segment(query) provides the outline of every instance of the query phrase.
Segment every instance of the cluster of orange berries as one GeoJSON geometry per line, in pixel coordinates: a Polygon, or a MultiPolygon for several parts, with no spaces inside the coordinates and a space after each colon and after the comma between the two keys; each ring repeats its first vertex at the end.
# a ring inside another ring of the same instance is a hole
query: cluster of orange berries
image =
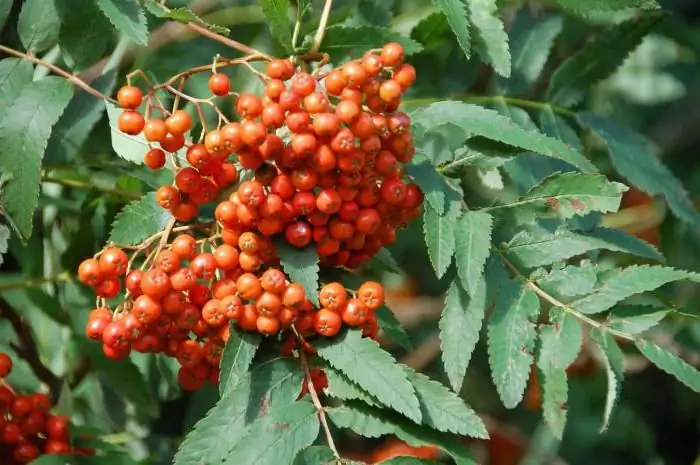
{"type": "MultiPolygon", "coordinates": [[[[255,170],[255,179],[244,182],[216,207],[216,218],[225,229],[257,232],[265,236],[283,234],[291,245],[302,248],[313,242],[324,264],[355,268],[396,239],[396,229],[419,215],[424,196],[418,186],[404,179],[402,164],[412,161],[415,151],[410,131],[410,117],[397,110],[403,93],[415,82],[415,68],[404,62],[404,50],[398,43],[389,43],[379,50],[318,76],[297,70],[289,59],[274,59],[267,64],[264,95],[244,94],[236,96],[235,111],[241,122],[231,122],[206,133],[203,142],[189,145],[186,156],[189,166],[178,169],[173,185],[162,186],[156,193],[158,203],[183,222],[195,219],[200,205],[216,200],[221,190],[236,183],[239,176],[237,165],[227,160],[234,153],[240,167],[255,170]]],[[[159,143],[161,148],[152,148],[145,156],[145,164],[154,169],[164,166],[167,151],[178,150],[185,145],[183,134],[193,126],[190,116],[180,109],[164,119],[144,119],[137,110],[143,100],[139,88],[127,85],[118,92],[118,100],[124,109],[119,121],[120,130],[130,134],[143,133],[148,142],[159,143]]],[[[214,95],[230,95],[230,83],[226,75],[217,72],[210,77],[209,86],[214,95]]]]}
{"type": "Polygon", "coordinates": [[[202,386],[207,379],[217,384],[221,355],[230,330],[229,322],[234,322],[241,330],[271,336],[294,325],[298,333],[306,337],[317,335],[329,337],[337,334],[343,324],[362,328],[365,335],[373,337],[379,332],[374,311],[383,305],[384,289],[378,282],[366,282],[351,294],[342,284],[334,282],[324,285],[318,293],[320,308],[316,310],[300,284],[290,282],[280,269],[271,239],[246,231],[241,236],[224,235],[218,245],[219,238],[210,237],[198,240],[190,234],[180,234],[156,255],[147,272],[140,269],[128,270],[129,258],[124,251],[116,247],[108,247],[95,257],[84,260],[79,267],[78,276],[82,283],[92,286],[98,296],[106,299],[115,297],[122,288],[122,277],[128,296],[114,311],[104,306],[91,311],[86,328],[86,336],[102,343],[105,356],[117,360],[127,357],[132,349],[140,352],[163,353],[177,359],[181,365],[179,381],[184,388],[193,390],[202,386]],[[206,245],[212,251],[204,252],[206,245]]]}
{"type": "MultiPolygon", "coordinates": [[[[203,141],[187,147],[187,167],[176,168],[174,184],[160,187],[156,194],[157,201],[181,223],[196,219],[200,205],[216,200],[223,189],[236,186],[215,207],[216,229],[206,238],[183,233],[160,247],[137,270],[123,249],[111,246],[81,264],[77,273],[82,282],[93,287],[98,297],[110,300],[126,287],[126,298],[114,311],[101,304],[90,315],[86,329],[87,337],[102,343],[105,355],[113,359],[125,358],[131,351],[163,353],[176,358],[181,365],[179,380],[184,389],[196,390],[208,380],[217,384],[221,354],[233,321],[241,330],[273,336],[292,326],[304,338],[337,335],[343,324],[361,328],[366,337],[376,337],[378,329],[375,311],[383,305],[384,290],[378,282],[365,282],[355,292],[334,281],[318,289],[318,309],[313,305],[303,286],[291,282],[281,270],[273,239],[277,235],[297,249],[314,244],[323,265],[356,268],[395,240],[396,230],[419,214],[424,195],[414,183],[404,180],[402,164],[411,161],[415,151],[410,133],[410,118],[397,110],[403,93],[415,80],[415,69],[404,61],[404,50],[394,42],[322,75],[314,75],[296,69],[291,60],[273,59],[267,64],[264,96],[232,93],[227,75],[216,72],[210,76],[209,87],[214,96],[236,95],[235,111],[241,122],[229,122],[205,134],[203,141]],[[239,183],[239,168],[255,170],[255,178],[239,183]]],[[[175,152],[186,145],[184,134],[193,127],[189,114],[179,109],[163,119],[144,119],[138,110],[143,100],[142,91],[131,85],[121,88],[116,97],[124,110],[119,119],[119,130],[129,134],[142,134],[153,145],[143,161],[153,170],[165,166],[166,152],[175,152]]],[[[288,353],[296,342],[290,331],[281,351],[288,353]]]]}
{"type": "Polygon", "coordinates": [[[38,393],[27,395],[20,395],[15,392],[4,378],[12,371],[12,361],[8,354],[0,352],[0,456],[2,464],[12,465],[28,463],[45,454],[73,454],[91,455],[95,453],[93,449],[77,449],[72,447],[70,441],[69,420],[65,417],[50,414],[52,404],[48,396],[38,393]]]}

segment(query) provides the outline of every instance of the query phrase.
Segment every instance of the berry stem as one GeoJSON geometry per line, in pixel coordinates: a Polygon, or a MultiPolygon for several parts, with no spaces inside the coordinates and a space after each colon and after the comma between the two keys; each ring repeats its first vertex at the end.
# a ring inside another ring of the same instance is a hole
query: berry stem
{"type": "Polygon", "coordinates": [[[2,45],[0,45],[0,51],[19,58],[25,59],[41,66],[45,67],[56,74],[66,79],[77,87],[98,98],[106,100],[114,104],[118,104],[118,102],[114,99],[94,88],[81,79],[58,67],[41,59],[24,53],[2,45]]]}
{"type": "Polygon", "coordinates": [[[324,408],[320,401],[319,397],[312,380],[304,346],[304,341],[294,326],[291,326],[297,340],[297,349],[299,352],[300,361],[307,385],[307,387],[313,403],[317,410],[320,422],[323,428],[327,441],[329,447],[332,451],[336,459],[337,465],[342,463],[340,455],[335,445],[328,423],[324,408]]]}
{"type": "Polygon", "coordinates": [[[324,37],[332,5],[332,0],[326,0],[324,6],[317,31],[315,35],[310,49],[310,53],[314,54],[318,52],[324,37]]]}

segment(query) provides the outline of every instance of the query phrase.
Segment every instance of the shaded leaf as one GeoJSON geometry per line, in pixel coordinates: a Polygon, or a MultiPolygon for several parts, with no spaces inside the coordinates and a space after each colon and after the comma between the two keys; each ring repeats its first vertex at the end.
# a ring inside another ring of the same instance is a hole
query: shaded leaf
{"type": "Polygon", "coordinates": [[[582,49],[565,60],[557,69],[552,76],[546,96],[548,102],[567,106],[571,106],[580,102],[587,88],[614,73],[633,50],[640,44],[642,40],[659,22],[664,16],[660,14],[648,14],[641,16],[636,16],[622,23],[614,25],[605,30],[585,45],[582,49]]]}
{"type": "Polygon", "coordinates": [[[539,114],[539,121],[542,132],[549,136],[559,140],[571,146],[579,152],[583,152],[581,141],[577,133],[562,116],[556,114],[551,106],[547,105],[539,114]]]}
{"type": "Polygon", "coordinates": [[[203,463],[220,463],[228,457],[234,448],[248,433],[251,426],[256,420],[276,408],[294,403],[301,389],[303,375],[293,361],[284,359],[275,359],[261,364],[241,378],[237,384],[231,388],[232,395],[223,397],[192,430],[180,445],[174,461],[174,465],[199,465],[203,463]]]}
{"type": "Polygon", "coordinates": [[[434,5],[438,7],[445,17],[452,30],[455,35],[460,46],[464,52],[466,57],[469,58],[471,54],[470,32],[470,23],[467,11],[466,6],[462,0],[431,0],[434,5]]]}
{"type": "Polygon", "coordinates": [[[276,465],[292,463],[299,452],[312,444],[318,435],[320,423],[315,406],[309,401],[299,401],[275,408],[254,423],[249,432],[231,451],[224,464],[276,465]]]}
{"type": "Polygon", "coordinates": [[[546,136],[536,131],[528,131],[508,118],[501,115],[497,112],[476,105],[453,101],[443,101],[419,108],[412,113],[412,119],[427,131],[449,123],[457,125],[469,134],[500,142],[515,147],[565,161],[584,171],[593,172],[598,171],[585,157],[571,147],[560,141],[546,136]]]}
{"type": "MultiPolygon", "coordinates": [[[[75,71],[83,69],[96,62],[105,53],[107,45],[113,36],[113,28],[94,2],[83,0],[55,0],[57,4],[62,23],[58,40],[62,55],[75,71]],[[80,14],[76,14],[79,10],[80,14]]],[[[94,96],[90,96],[96,105],[99,101],[94,96]]]]}
{"type": "Polygon", "coordinates": [[[50,76],[25,86],[0,122],[0,172],[7,176],[8,182],[4,185],[2,198],[7,213],[23,238],[27,239],[32,233],[32,217],[38,202],[41,164],[52,128],[68,104],[72,95],[72,86],[63,78],[50,76]]]}
{"type": "Polygon", "coordinates": [[[673,376],[682,383],[697,393],[700,393],[700,371],[676,355],[664,348],[650,341],[638,339],[636,345],[639,351],[656,366],[665,372],[673,376]]]}
{"type": "Polygon", "coordinates": [[[110,360],[104,355],[100,346],[92,344],[92,342],[82,341],[81,346],[82,350],[90,359],[93,366],[104,383],[116,390],[123,398],[132,403],[142,412],[152,416],[156,416],[158,409],[157,403],[152,397],[146,381],[136,365],[129,358],[119,361],[110,360]]]}
{"type": "Polygon", "coordinates": [[[289,18],[289,0],[261,0],[262,9],[273,37],[281,44],[286,51],[290,53],[293,51],[292,34],[289,18]]]}
{"type": "Polygon", "coordinates": [[[539,184],[533,187],[522,197],[518,200],[504,205],[498,205],[487,210],[497,215],[506,215],[511,218],[515,224],[533,224],[537,218],[557,218],[566,219],[576,216],[583,216],[593,211],[605,213],[619,210],[622,193],[628,189],[624,184],[611,182],[603,175],[586,173],[568,172],[554,174],[544,180],[539,184]]]}
{"type": "Polygon", "coordinates": [[[424,209],[424,235],[429,257],[438,278],[443,277],[452,262],[452,258],[455,252],[455,229],[457,225],[457,218],[458,212],[449,212],[444,216],[440,216],[430,205],[426,205],[424,209]]]}
{"type": "Polygon", "coordinates": [[[480,279],[474,294],[470,297],[457,280],[453,281],[448,290],[445,299],[445,305],[439,323],[442,358],[444,368],[451,386],[458,393],[461,389],[463,380],[473,352],[478,342],[486,308],[486,283],[484,278],[480,279]]]}
{"type": "Polygon", "coordinates": [[[411,384],[407,379],[406,375],[389,353],[380,348],[376,341],[361,337],[361,332],[354,330],[346,330],[332,340],[326,339],[321,340],[315,345],[318,355],[344,374],[351,380],[383,404],[416,421],[420,421],[421,415],[419,404],[411,384]]]}
{"type": "Polygon", "coordinates": [[[61,26],[61,21],[56,6],[56,0],[26,0],[23,4],[17,22],[17,33],[23,46],[32,54],[36,54],[44,51],[52,47],[57,43],[61,26]]]}
{"type": "Polygon", "coordinates": [[[562,16],[547,15],[540,19],[534,17],[528,8],[521,8],[518,12],[514,22],[508,32],[512,58],[512,74],[509,80],[500,76],[498,80],[499,86],[504,93],[511,94],[520,94],[526,91],[537,79],[543,70],[555,40],[562,30],[563,20],[562,16]]]}
{"type": "Polygon", "coordinates": [[[657,260],[663,258],[654,247],[636,238],[618,230],[599,228],[589,231],[573,231],[565,229],[560,229],[553,233],[541,234],[535,234],[528,231],[520,231],[502,250],[508,254],[509,258],[524,267],[532,268],[549,264],[585,253],[592,250],[602,249],[629,253],[643,257],[657,260]]]}
{"type": "Polygon", "coordinates": [[[678,218],[696,225],[700,225],[700,217],[683,185],[652,151],[648,141],[642,136],[626,126],[591,113],[586,112],[579,114],[580,120],[589,127],[603,139],[609,150],[613,164],[617,171],[633,185],[651,195],[663,195],[666,199],[671,210],[678,218]]]}
{"type": "Polygon", "coordinates": [[[462,214],[456,223],[455,257],[457,268],[457,272],[463,287],[470,295],[474,294],[483,274],[485,262],[490,254],[491,238],[493,223],[491,215],[483,211],[467,211],[462,214]]]}
{"type": "Polygon", "coordinates": [[[539,314],[540,304],[537,295],[520,279],[514,279],[501,286],[495,307],[488,323],[488,352],[493,381],[504,404],[507,408],[513,408],[519,404],[522,399],[529,378],[530,368],[534,359],[533,355],[535,339],[537,334],[533,322],[539,314]]]}
{"type": "MultiPolygon", "coordinates": [[[[78,91],[71,100],[65,111],[59,119],[51,134],[46,151],[45,158],[48,163],[66,163],[73,159],[75,155],[82,147],[91,132],[102,116],[105,109],[102,101],[85,92],[78,91]]],[[[116,81],[116,71],[113,70],[95,80],[90,86],[106,94],[111,93],[116,81]]]]}
{"type": "Polygon", "coordinates": [[[377,317],[377,322],[380,329],[384,332],[395,342],[405,349],[411,351],[413,347],[410,337],[399,321],[396,318],[392,310],[385,306],[382,306],[374,312],[377,317]]]}
{"type": "Polygon", "coordinates": [[[318,306],[319,274],[319,258],[317,250],[315,246],[309,246],[303,249],[299,249],[289,244],[286,240],[280,239],[275,242],[277,252],[280,258],[281,266],[292,282],[298,283],[302,285],[306,293],[306,297],[318,306]]]}
{"type": "Polygon", "coordinates": [[[6,21],[10,13],[13,4],[13,0],[0,0],[0,30],[4,27],[6,21]]]}
{"type": "Polygon", "coordinates": [[[137,244],[152,235],[164,230],[169,221],[172,219],[171,213],[157,204],[155,193],[150,192],[141,198],[130,203],[115,217],[109,237],[109,241],[120,244],[129,245],[137,244]]]}
{"type": "Polygon", "coordinates": [[[138,3],[130,0],[95,0],[97,4],[104,14],[115,27],[119,31],[135,42],[141,45],[147,45],[149,31],[148,31],[145,13],[138,3]]]}
{"type": "Polygon", "coordinates": [[[591,338],[597,345],[602,353],[606,368],[608,382],[607,387],[606,402],[603,420],[600,430],[602,432],[607,430],[613,411],[617,404],[622,388],[622,384],[624,377],[624,356],[614,339],[614,337],[608,333],[595,328],[591,330],[591,338]]]}
{"type": "Polygon", "coordinates": [[[496,0],[467,0],[468,15],[473,27],[475,39],[475,45],[480,55],[485,62],[490,63],[498,74],[504,77],[509,77],[511,74],[511,57],[509,49],[508,38],[504,30],[503,22],[498,16],[498,8],[496,0]]]}
{"type": "Polygon", "coordinates": [[[657,0],[588,0],[584,3],[579,0],[555,0],[560,6],[566,9],[582,16],[587,17],[595,13],[610,13],[632,8],[654,9],[659,7],[657,0]]]}
{"type": "Polygon", "coordinates": [[[622,269],[616,269],[606,274],[596,292],[576,301],[571,304],[577,311],[586,314],[593,314],[602,312],[611,308],[619,302],[631,296],[656,289],[668,283],[684,279],[690,279],[697,282],[700,278],[698,274],[672,268],[660,266],[632,266],[622,269]]]}
{"type": "Polygon", "coordinates": [[[231,321],[229,338],[227,341],[221,358],[219,384],[219,391],[222,396],[229,392],[232,387],[238,384],[241,378],[248,372],[253,359],[262,340],[261,335],[241,331],[235,323],[231,321]]]}
{"type": "MultiPolygon", "coordinates": [[[[375,26],[349,26],[335,25],[327,28],[321,48],[321,51],[329,53],[332,62],[337,63],[350,54],[354,56],[361,56],[372,48],[380,48],[388,42],[398,42],[403,46],[406,54],[410,55],[421,51],[422,46],[417,42],[389,29],[375,26]]],[[[305,38],[303,47],[311,46],[315,32],[305,38]]]]}
{"type": "Polygon", "coordinates": [[[10,237],[10,229],[6,226],[0,223],[0,267],[4,262],[4,256],[8,249],[8,241],[10,237]]]}
{"type": "Polygon", "coordinates": [[[461,197],[445,180],[437,171],[434,165],[428,162],[424,162],[416,164],[408,164],[404,166],[406,173],[411,176],[424,193],[426,202],[431,206],[438,215],[443,216],[447,210],[454,207],[456,203],[458,206],[461,201],[461,197]]]}

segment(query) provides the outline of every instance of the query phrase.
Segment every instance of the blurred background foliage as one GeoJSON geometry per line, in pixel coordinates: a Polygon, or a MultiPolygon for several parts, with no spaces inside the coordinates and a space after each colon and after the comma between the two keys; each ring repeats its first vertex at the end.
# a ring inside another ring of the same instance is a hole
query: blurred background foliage
{"type": "MultiPolygon", "coordinates": [[[[69,121],[61,121],[51,138],[45,160],[40,205],[34,219],[34,234],[25,245],[13,234],[3,255],[0,289],[2,304],[21,310],[29,321],[40,359],[56,374],[61,394],[60,408],[77,422],[101,432],[104,442],[127,446],[134,460],[150,464],[170,463],[179,439],[216,399],[216,390],[210,387],[191,395],[182,394],[175,382],[176,365],[164,358],[132,355],[130,364],[103,365],[99,348],[86,343],[81,332],[92,304],[89,293],[72,279],[78,262],[103,246],[114,217],[123,205],[168,180],[112,155],[109,123],[100,102],[83,93],[76,93],[69,121]]],[[[562,442],[555,440],[541,420],[536,382],[531,383],[525,404],[511,412],[503,408],[489,379],[485,347],[478,346],[462,394],[487,420],[493,440],[473,444],[479,463],[497,465],[573,464],[686,465],[700,462],[700,397],[636,357],[628,360],[629,372],[620,405],[606,434],[597,433],[605,399],[605,372],[595,353],[585,351],[572,372],[568,425],[562,442]]],[[[468,98],[516,117],[522,110],[497,96],[520,98],[535,110],[555,66],[582,46],[598,29],[625,17],[611,14],[582,18],[563,12],[551,1],[500,1],[506,26],[515,48],[519,33],[545,21],[560,22],[561,32],[541,76],[532,83],[504,82],[475,57],[467,60],[444,18],[428,0],[336,0],[330,24],[387,26],[422,43],[424,50],[410,58],[418,71],[418,81],[406,103],[468,98]]],[[[583,107],[634,127],[652,140],[667,163],[700,205],[700,4],[697,0],[660,0],[671,15],[649,36],[612,76],[586,90],[583,107]]],[[[150,42],[143,48],[117,36],[95,37],[95,59],[79,64],[57,46],[41,53],[45,60],[72,70],[104,92],[111,92],[130,70],[141,68],[158,80],[189,67],[209,63],[215,54],[231,55],[231,51],[174,23],[165,23],[149,15],[150,42]]],[[[401,233],[391,251],[404,271],[403,276],[376,269],[369,272],[382,277],[391,290],[390,305],[409,331],[415,351],[392,348],[400,360],[443,380],[436,330],[443,294],[452,276],[436,281],[424,247],[420,220],[401,233]]],[[[623,228],[659,246],[671,266],[700,271],[700,230],[667,214],[659,202],[633,190],[625,196],[624,209],[604,219],[605,224],[623,228]]],[[[283,54],[268,32],[260,7],[254,0],[172,0],[169,6],[189,6],[208,22],[231,28],[231,37],[277,56],[283,54]]],[[[480,172],[465,180],[472,184],[474,195],[489,199],[489,188],[503,185],[520,192],[541,161],[533,158],[528,166],[510,162],[503,173],[480,172]]],[[[695,363],[700,362],[700,319],[678,318],[663,323],[668,339],[695,354],[695,363]]],[[[340,434],[342,450],[363,460],[376,460],[400,444],[340,434]]],[[[678,285],[666,290],[665,299],[697,316],[698,287],[678,285]]],[[[23,2],[15,1],[0,37],[1,43],[19,47],[15,23],[23,2]]],[[[21,389],[36,389],[40,382],[26,363],[19,363],[10,380],[21,389]]],[[[616,179],[597,143],[584,137],[586,152],[597,166],[616,179]]],[[[0,350],[13,352],[18,338],[8,321],[0,319],[0,350]]],[[[234,88],[242,92],[258,85],[246,72],[232,74],[234,88]]],[[[191,79],[189,94],[204,94],[205,79],[191,79]]],[[[307,25],[316,25],[322,2],[315,0],[307,25]]],[[[7,106],[0,89],[0,113],[7,106]]],[[[309,26],[301,30],[302,37],[314,30],[309,26]]],[[[0,233],[4,238],[10,231],[3,225],[0,233]]]]}

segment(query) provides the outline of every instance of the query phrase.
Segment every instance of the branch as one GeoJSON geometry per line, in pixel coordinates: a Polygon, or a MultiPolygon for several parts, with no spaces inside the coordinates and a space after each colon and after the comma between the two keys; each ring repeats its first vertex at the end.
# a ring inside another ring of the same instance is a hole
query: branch
{"type": "Polygon", "coordinates": [[[46,175],[42,177],[41,181],[60,185],[65,187],[79,189],[95,189],[103,193],[120,197],[124,197],[130,199],[137,200],[141,198],[140,195],[127,191],[115,188],[108,188],[99,186],[85,182],[75,180],[56,178],[46,175]]]}
{"type": "Polygon", "coordinates": [[[63,77],[77,87],[98,98],[109,101],[114,104],[118,103],[116,100],[104,94],[98,90],[92,87],[81,79],[54,65],[44,61],[39,58],[35,57],[2,45],[0,45],[0,51],[19,58],[25,59],[41,66],[45,67],[56,74],[63,77]]]}
{"type": "Polygon", "coordinates": [[[337,464],[342,464],[341,458],[335,445],[327,420],[325,413],[325,410],[321,403],[311,377],[308,362],[306,356],[306,352],[302,338],[292,325],[292,330],[293,330],[297,339],[297,346],[299,353],[301,366],[307,383],[307,388],[310,394],[313,403],[317,410],[318,415],[326,437],[329,448],[331,449],[335,457],[337,464]]]}
{"type": "Polygon", "coordinates": [[[49,283],[54,283],[66,281],[70,281],[71,277],[67,270],[57,275],[46,277],[32,278],[19,282],[0,285],[0,292],[39,286],[49,283]]]}
{"type": "Polygon", "coordinates": [[[326,0],[324,6],[320,20],[319,26],[315,35],[310,49],[310,53],[317,53],[319,50],[324,37],[332,5],[332,0],[326,0]]]}
{"type": "Polygon", "coordinates": [[[16,311],[10,307],[4,299],[0,298],[0,316],[8,321],[16,333],[18,338],[19,344],[12,344],[13,348],[21,358],[25,360],[30,366],[37,378],[48,386],[51,397],[56,400],[61,389],[61,381],[53,372],[42,363],[37,349],[37,345],[30,327],[16,311]]]}

